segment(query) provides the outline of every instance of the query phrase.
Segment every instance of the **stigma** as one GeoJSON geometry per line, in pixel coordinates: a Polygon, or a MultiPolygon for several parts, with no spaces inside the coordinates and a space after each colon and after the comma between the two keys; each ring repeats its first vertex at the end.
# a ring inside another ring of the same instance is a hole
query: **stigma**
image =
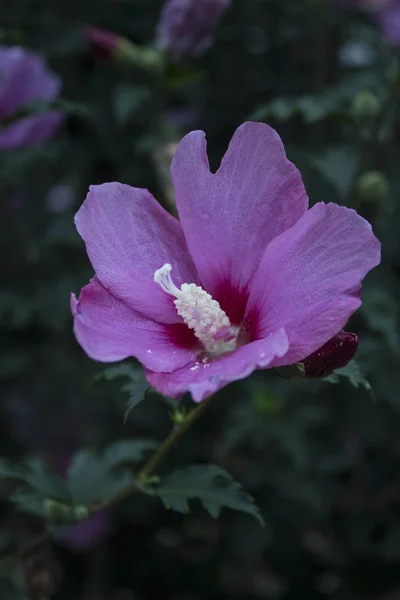
{"type": "Polygon", "coordinates": [[[175,285],[171,276],[172,266],[167,263],[154,272],[154,280],[165,293],[175,297],[174,304],[178,314],[201,342],[208,353],[218,355],[234,350],[237,346],[237,340],[238,328],[232,326],[228,317],[217,301],[200,286],[193,283],[183,283],[180,288],[175,285]]]}

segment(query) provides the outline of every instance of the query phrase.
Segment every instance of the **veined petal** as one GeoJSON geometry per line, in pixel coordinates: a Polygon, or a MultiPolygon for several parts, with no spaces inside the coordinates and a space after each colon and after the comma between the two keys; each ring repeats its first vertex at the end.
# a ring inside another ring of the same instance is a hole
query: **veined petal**
{"type": "Polygon", "coordinates": [[[99,279],[103,286],[132,309],[151,319],[166,323],[182,322],[173,303],[173,298],[161,290],[153,279],[155,271],[168,262],[173,266],[174,280],[178,286],[185,282],[196,282],[197,274],[188,251],[180,223],[173,217],[167,213],[148,191],[117,183],[107,183],[99,186],[91,186],[86,199],[75,217],[75,223],[79,233],[85,242],[88,255],[99,279]]]}
{"type": "Polygon", "coordinates": [[[103,362],[112,362],[121,360],[131,356],[137,358],[145,367],[154,371],[170,372],[194,361],[198,353],[193,337],[185,326],[180,324],[163,325],[150,320],[137,313],[112,296],[95,277],[87,286],[82,289],[79,300],[72,294],[71,301],[71,309],[74,316],[74,332],[78,341],[90,358],[103,362]]]}
{"type": "Polygon", "coordinates": [[[268,368],[276,357],[282,358],[288,350],[288,339],[283,328],[269,335],[266,339],[259,340],[240,347],[233,352],[215,359],[209,362],[200,360],[172,373],[155,373],[147,370],[146,375],[150,384],[161,393],[171,397],[180,398],[186,391],[190,392],[195,402],[200,402],[215,392],[233,381],[245,378],[255,370],[268,368]]]}
{"type": "MultiPolygon", "coordinates": [[[[200,131],[191,132],[180,142],[171,167],[172,176],[176,194],[178,211],[189,249],[204,287],[229,312],[226,301],[233,290],[239,299],[247,288],[268,243],[278,235],[295,224],[307,209],[308,199],[298,170],[286,157],[282,143],[277,133],[266,124],[247,122],[238,128],[216,174],[210,173],[206,150],[205,134],[200,131]]],[[[229,316],[235,320],[242,318],[246,306],[242,306],[242,315],[229,316]]]]}
{"type": "Polygon", "coordinates": [[[342,329],[351,315],[361,304],[360,296],[361,282],[365,275],[380,262],[380,243],[374,235],[369,223],[352,210],[333,204],[319,203],[312,208],[291,228],[273,240],[266,250],[253,280],[245,319],[253,339],[263,338],[280,326],[284,327],[288,335],[290,348],[287,354],[273,365],[291,364],[306,357],[318,349],[342,329]]]}

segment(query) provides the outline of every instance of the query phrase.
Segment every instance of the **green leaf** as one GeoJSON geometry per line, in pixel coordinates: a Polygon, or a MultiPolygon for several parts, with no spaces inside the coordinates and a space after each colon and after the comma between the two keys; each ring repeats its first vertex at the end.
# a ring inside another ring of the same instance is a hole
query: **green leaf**
{"type": "Polygon", "coordinates": [[[155,491],[166,507],[184,513],[189,512],[189,506],[188,499],[198,498],[207,512],[214,518],[218,517],[223,506],[236,510],[245,512],[253,516],[264,526],[264,521],[258,508],[254,503],[253,498],[243,490],[240,484],[233,480],[231,476],[221,468],[215,465],[194,465],[172,472],[155,491]]]}
{"type": "Polygon", "coordinates": [[[26,474],[26,469],[20,466],[13,465],[4,459],[0,459],[0,479],[17,479],[25,481],[26,474]]]}
{"type": "Polygon", "coordinates": [[[41,459],[37,457],[33,457],[26,462],[24,466],[13,466],[4,459],[0,460],[0,478],[6,478],[22,480],[30,489],[44,498],[52,498],[65,501],[69,501],[69,496],[64,482],[60,476],[56,473],[41,459]]]}
{"type": "Polygon", "coordinates": [[[32,457],[27,463],[27,473],[25,480],[31,487],[46,497],[54,498],[60,500],[69,501],[69,495],[66,488],[65,483],[62,478],[49,467],[44,461],[37,457],[32,457]]]}
{"type": "Polygon", "coordinates": [[[128,417],[133,408],[135,408],[145,397],[147,391],[150,387],[144,375],[143,371],[136,368],[132,365],[127,363],[123,363],[119,365],[107,368],[95,376],[94,381],[98,381],[101,379],[105,379],[108,381],[112,381],[120,377],[124,377],[129,380],[121,386],[121,391],[128,393],[128,401],[124,417],[124,423],[126,423],[128,417]]]}
{"type": "Polygon", "coordinates": [[[41,494],[34,491],[16,491],[9,499],[16,504],[21,511],[38,516],[43,518],[46,517],[45,510],[45,501],[41,494]]]}
{"type": "Polygon", "coordinates": [[[353,358],[345,367],[338,369],[332,374],[323,379],[331,383],[339,383],[339,377],[344,377],[348,379],[349,383],[355,387],[362,387],[370,393],[373,398],[373,392],[372,388],[370,384],[363,374],[360,367],[357,362],[353,358]]]}
{"type": "Polygon", "coordinates": [[[71,495],[74,504],[89,504],[100,500],[106,496],[113,495],[131,483],[133,479],[133,475],[126,470],[112,471],[106,463],[102,455],[90,450],[81,450],[73,458],[67,472],[67,487],[71,495]]]}
{"type": "Polygon", "coordinates": [[[142,461],[148,452],[156,450],[159,445],[157,441],[150,439],[135,439],[131,440],[127,439],[125,440],[120,440],[108,446],[103,455],[103,459],[106,466],[111,469],[125,464],[136,463],[142,461]]]}
{"type": "Polygon", "coordinates": [[[313,163],[315,166],[341,197],[345,197],[348,192],[356,170],[357,156],[352,148],[344,146],[338,146],[329,149],[320,156],[314,158],[313,163]]]}

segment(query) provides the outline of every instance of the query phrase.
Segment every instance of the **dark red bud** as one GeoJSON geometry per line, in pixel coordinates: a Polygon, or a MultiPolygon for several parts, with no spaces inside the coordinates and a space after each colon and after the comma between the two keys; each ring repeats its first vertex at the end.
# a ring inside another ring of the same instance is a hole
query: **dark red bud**
{"type": "Polygon", "coordinates": [[[356,353],[358,345],[358,336],[354,333],[342,330],[327,342],[319,349],[302,361],[305,371],[305,376],[310,378],[327,376],[335,370],[346,366],[356,353]]]}
{"type": "Polygon", "coordinates": [[[111,60],[116,52],[120,37],[116,34],[108,30],[87,26],[84,30],[84,34],[90,45],[93,55],[100,59],[111,60]]]}

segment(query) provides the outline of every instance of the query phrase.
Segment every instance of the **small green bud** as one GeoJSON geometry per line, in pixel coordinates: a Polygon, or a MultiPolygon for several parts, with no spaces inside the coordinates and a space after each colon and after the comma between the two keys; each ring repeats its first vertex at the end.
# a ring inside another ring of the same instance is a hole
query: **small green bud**
{"type": "Polygon", "coordinates": [[[261,389],[257,390],[254,396],[253,404],[257,412],[268,415],[275,414],[279,412],[281,408],[281,402],[279,398],[261,389]]]}
{"type": "Polygon", "coordinates": [[[68,520],[73,518],[73,507],[69,505],[53,499],[48,498],[44,500],[44,507],[43,505],[45,515],[48,519],[57,521],[68,520]]]}
{"type": "Polygon", "coordinates": [[[185,409],[175,408],[170,412],[170,416],[173,422],[179,425],[183,424],[186,420],[188,415],[187,411],[185,409]]]}
{"type": "Polygon", "coordinates": [[[354,118],[360,121],[371,118],[375,117],[378,113],[380,109],[380,102],[378,98],[371,92],[367,90],[364,90],[357,93],[353,99],[351,106],[351,112],[354,118]]]}
{"type": "Polygon", "coordinates": [[[134,65],[146,71],[160,71],[164,65],[164,57],[162,53],[154,47],[148,46],[138,46],[126,38],[120,37],[115,47],[113,55],[116,61],[125,62],[125,63],[134,65]]]}
{"type": "Polygon", "coordinates": [[[360,176],[356,184],[356,189],[360,198],[368,202],[372,202],[386,199],[389,193],[389,184],[384,174],[375,170],[367,172],[360,176]]]}
{"type": "Polygon", "coordinates": [[[87,506],[83,505],[77,505],[73,507],[73,517],[77,520],[85,520],[90,516],[90,512],[87,506]]]}

